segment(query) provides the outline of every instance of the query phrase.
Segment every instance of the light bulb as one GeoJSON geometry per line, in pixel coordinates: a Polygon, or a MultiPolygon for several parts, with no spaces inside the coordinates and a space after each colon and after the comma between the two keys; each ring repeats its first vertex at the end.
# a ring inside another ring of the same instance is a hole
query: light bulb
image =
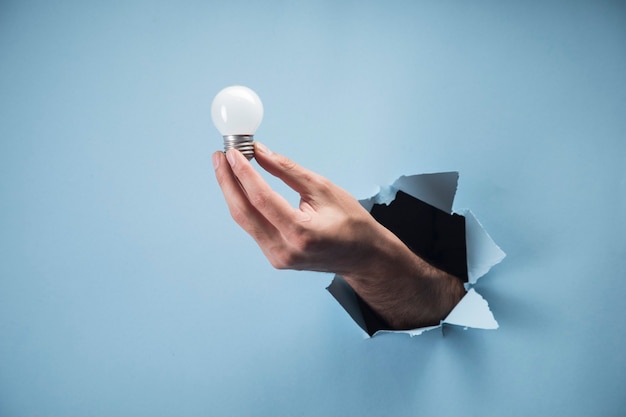
{"type": "Polygon", "coordinates": [[[218,131],[222,134],[224,141],[224,151],[231,149],[236,149],[243,153],[250,161],[254,156],[253,137],[263,118],[263,105],[257,94],[249,88],[244,86],[231,86],[223,89],[216,95],[212,103],[211,112],[213,122],[218,131]]]}

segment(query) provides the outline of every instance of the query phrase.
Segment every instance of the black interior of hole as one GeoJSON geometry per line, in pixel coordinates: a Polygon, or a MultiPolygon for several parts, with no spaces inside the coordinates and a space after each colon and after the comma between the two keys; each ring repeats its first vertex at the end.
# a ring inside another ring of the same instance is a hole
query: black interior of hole
{"type": "Polygon", "coordinates": [[[389,205],[379,204],[374,204],[370,212],[373,217],[392,232],[408,246],[412,251],[432,265],[455,276],[464,282],[468,282],[465,227],[465,218],[459,215],[447,213],[401,191],[398,191],[394,200],[389,205]]]}

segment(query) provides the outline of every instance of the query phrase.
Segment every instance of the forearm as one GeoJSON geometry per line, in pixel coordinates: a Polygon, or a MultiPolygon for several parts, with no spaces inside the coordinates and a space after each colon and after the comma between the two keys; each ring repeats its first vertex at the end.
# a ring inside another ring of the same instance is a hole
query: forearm
{"type": "Polygon", "coordinates": [[[392,233],[380,226],[380,238],[373,242],[371,256],[366,257],[360,266],[352,272],[343,275],[344,279],[367,304],[395,330],[416,328],[437,324],[444,319],[465,294],[462,282],[457,278],[429,264],[414,253],[392,233]]]}

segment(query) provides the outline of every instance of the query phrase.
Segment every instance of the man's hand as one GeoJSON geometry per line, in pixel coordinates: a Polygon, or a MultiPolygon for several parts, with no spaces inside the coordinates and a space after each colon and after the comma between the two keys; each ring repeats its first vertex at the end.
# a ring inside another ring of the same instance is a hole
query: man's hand
{"type": "Polygon", "coordinates": [[[257,141],[255,145],[255,158],[261,167],[284,182],[301,196],[299,207],[295,209],[281,196],[274,191],[239,151],[217,152],[212,156],[216,176],[234,220],[253,237],[272,265],[276,268],[330,272],[342,275],[348,284],[380,315],[396,329],[414,328],[437,323],[444,318],[464,294],[463,286],[458,279],[430,265],[414,254],[392,233],[381,225],[348,193],[323,177],[300,166],[283,156],[273,153],[257,141]]]}

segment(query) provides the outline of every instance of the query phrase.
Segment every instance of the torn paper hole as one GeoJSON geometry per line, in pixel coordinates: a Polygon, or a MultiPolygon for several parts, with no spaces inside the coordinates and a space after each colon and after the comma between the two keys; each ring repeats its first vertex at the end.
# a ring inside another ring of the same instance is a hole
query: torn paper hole
{"type": "Polygon", "coordinates": [[[400,177],[390,186],[382,187],[377,195],[359,202],[380,222],[392,231],[413,250],[434,265],[466,281],[467,293],[449,314],[439,325],[406,330],[388,330],[377,327],[367,307],[341,276],[336,275],[328,290],[362,329],[371,336],[386,333],[405,333],[415,337],[429,330],[440,328],[445,324],[459,326],[464,328],[497,329],[498,324],[490,310],[487,302],[473,287],[477,280],[503,259],[506,255],[494,242],[470,210],[464,210],[453,214],[452,207],[458,183],[458,171],[400,177]],[[423,239],[423,235],[437,236],[435,240],[423,239]]]}

